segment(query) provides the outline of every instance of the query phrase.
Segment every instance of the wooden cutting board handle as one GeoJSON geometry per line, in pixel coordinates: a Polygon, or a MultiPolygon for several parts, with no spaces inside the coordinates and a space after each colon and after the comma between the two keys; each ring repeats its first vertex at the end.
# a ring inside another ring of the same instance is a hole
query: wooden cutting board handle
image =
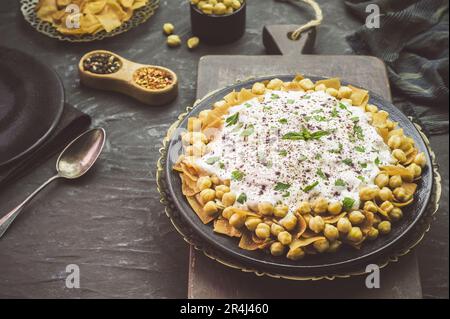
{"type": "Polygon", "coordinates": [[[298,25],[269,25],[264,27],[263,32],[263,42],[268,54],[277,55],[292,55],[309,54],[313,52],[316,35],[316,28],[312,28],[302,34],[298,40],[293,40],[289,37],[291,33],[298,28],[298,25]]]}

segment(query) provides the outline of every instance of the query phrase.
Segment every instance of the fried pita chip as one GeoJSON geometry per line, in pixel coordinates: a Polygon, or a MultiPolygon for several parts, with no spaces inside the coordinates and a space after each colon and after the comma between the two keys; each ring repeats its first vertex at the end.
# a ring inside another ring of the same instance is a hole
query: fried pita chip
{"type": "Polygon", "coordinates": [[[228,220],[224,219],[216,219],[214,222],[214,232],[232,237],[238,237],[238,238],[242,236],[242,232],[238,229],[234,227],[229,224],[228,220]]]}

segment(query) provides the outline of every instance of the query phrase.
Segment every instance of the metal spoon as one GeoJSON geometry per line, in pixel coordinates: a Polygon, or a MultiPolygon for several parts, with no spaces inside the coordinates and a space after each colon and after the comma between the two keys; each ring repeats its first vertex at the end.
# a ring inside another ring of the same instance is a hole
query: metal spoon
{"type": "Polygon", "coordinates": [[[105,142],[106,132],[101,128],[89,130],[76,138],[62,151],[57,160],[56,166],[57,174],[48,180],[38,188],[19,205],[3,217],[0,220],[0,239],[11,224],[23,209],[25,205],[29,202],[44,188],[53,181],[59,178],[74,179],[78,178],[85,174],[93,165],[102,151],[105,142]]]}

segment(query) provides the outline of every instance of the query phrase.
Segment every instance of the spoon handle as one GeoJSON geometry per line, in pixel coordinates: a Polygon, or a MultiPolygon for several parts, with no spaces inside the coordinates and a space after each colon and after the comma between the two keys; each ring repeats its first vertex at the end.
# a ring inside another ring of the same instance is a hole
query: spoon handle
{"type": "Polygon", "coordinates": [[[6,231],[28,202],[32,200],[38,193],[53,181],[59,178],[60,177],[59,175],[55,175],[49,179],[38,188],[31,194],[20,204],[15,208],[12,210],[2,218],[0,220],[0,239],[6,231]]]}

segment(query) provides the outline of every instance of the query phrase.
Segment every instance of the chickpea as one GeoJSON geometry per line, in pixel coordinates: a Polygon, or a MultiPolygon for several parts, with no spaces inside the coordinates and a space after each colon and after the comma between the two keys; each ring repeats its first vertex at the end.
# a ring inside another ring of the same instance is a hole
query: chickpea
{"type": "Polygon", "coordinates": [[[361,189],[359,193],[361,200],[365,201],[369,201],[375,199],[378,194],[379,190],[379,188],[367,187],[365,187],[361,189]]]}
{"type": "Polygon", "coordinates": [[[222,15],[226,14],[227,7],[222,3],[218,3],[214,5],[213,12],[216,15],[222,15]]]}
{"type": "Polygon", "coordinates": [[[350,213],[348,218],[352,225],[358,225],[362,223],[365,219],[365,215],[363,214],[359,211],[354,211],[350,213]]]}
{"type": "Polygon", "coordinates": [[[227,207],[222,211],[222,215],[224,218],[229,220],[234,213],[234,211],[233,207],[227,207]]]}
{"type": "Polygon", "coordinates": [[[236,199],[236,195],[232,192],[226,192],[222,197],[222,202],[224,206],[229,207],[227,206],[231,206],[235,203],[236,199]]]}
{"type": "Polygon", "coordinates": [[[231,7],[233,2],[233,0],[223,0],[223,2],[227,7],[231,7]]]}
{"type": "Polygon", "coordinates": [[[289,245],[292,241],[292,236],[289,232],[285,231],[283,231],[279,233],[277,237],[279,242],[283,244],[284,245],[289,245]]]}
{"type": "Polygon", "coordinates": [[[202,176],[198,178],[197,182],[197,186],[201,191],[207,189],[208,189],[212,186],[212,182],[209,176],[202,176]]]}
{"type": "Polygon", "coordinates": [[[378,112],[378,107],[372,104],[368,104],[366,107],[367,112],[374,113],[378,112]]]}
{"type": "Polygon", "coordinates": [[[335,203],[330,203],[328,206],[328,212],[333,215],[337,215],[341,213],[342,209],[342,204],[339,202],[333,202],[335,203]]]}
{"type": "Polygon", "coordinates": [[[289,259],[294,260],[298,260],[304,257],[305,255],[305,254],[304,250],[300,247],[293,249],[289,249],[289,250],[286,257],[289,259]]]}
{"type": "Polygon", "coordinates": [[[240,228],[244,226],[245,224],[246,219],[246,215],[242,213],[235,213],[230,217],[229,222],[229,224],[234,227],[236,228],[240,228]]]}
{"type": "Polygon", "coordinates": [[[261,239],[266,239],[270,237],[270,227],[268,224],[264,223],[260,223],[257,227],[255,231],[256,236],[261,239]]]}
{"type": "Polygon", "coordinates": [[[297,225],[297,218],[293,215],[287,215],[286,217],[281,220],[281,223],[284,228],[289,231],[294,229],[297,225]]]}
{"type": "Polygon", "coordinates": [[[391,229],[391,223],[388,221],[383,221],[378,224],[378,229],[380,233],[380,234],[385,235],[389,233],[390,233],[391,229]]]}
{"type": "Polygon", "coordinates": [[[386,201],[394,199],[393,198],[392,190],[386,187],[385,187],[381,189],[378,196],[382,201],[386,201]]]}
{"type": "Polygon", "coordinates": [[[400,147],[402,140],[402,138],[401,137],[397,135],[392,135],[388,140],[388,146],[392,149],[398,149],[400,147]]]}
{"type": "Polygon", "coordinates": [[[265,216],[271,216],[273,213],[274,209],[273,205],[269,202],[263,202],[258,204],[258,209],[259,213],[260,213],[265,216]]]}
{"type": "Polygon", "coordinates": [[[265,90],[265,85],[262,83],[257,82],[257,83],[254,84],[252,88],[252,93],[255,94],[260,95],[264,94],[265,90]]]}
{"type": "Polygon", "coordinates": [[[378,237],[379,233],[378,229],[377,229],[373,227],[370,227],[372,228],[368,231],[367,235],[367,239],[369,240],[373,240],[372,241],[376,239],[378,237]]]}
{"type": "Polygon", "coordinates": [[[377,175],[374,181],[376,185],[380,188],[382,188],[388,186],[389,182],[389,175],[385,173],[381,173],[377,175]]]}
{"type": "Polygon", "coordinates": [[[392,152],[392,156],[401,163],[407,162],[406,161],[407,159],[405,153],[400,149],[396,149],[392,152]]]}
{"type": "Polygon", "coordinates": [[[390,178],[389,183],[390,188],[394,189],[399,187],[401,186],[403,182],[401,176],[399,175],[395,175],[390,178]]]}
{"type": "Polygon", "coordinates": [[[397,125],[397,123],[390,120],[386,120],[386,128],[389,130],[393,130],[397,125]]]}
{"type": "Polygon", "coordinates": [[[216,198],[221,200],[224,194],[229,192],[230,190],[228,186],[224,185],[219,185],[215,187],[216,194],[216,198]]]}
{"type": "Polygon", "coordinates": [[[167,45],[172,48],[180,46],[181,42],[181,40],[179,36],[177,35],[169,35],[167,38],[167,45]]]}
{"type": "Polygon", "coordinates": [[[300,214],[307,214],[311,213],[311,206],[309,202],[304,201],[302,202],[301,202],[297,210],[300,214]]]}
{"type": "Polygon", "coordinates": [[[329,243],[327,239],[322,239],[315,241],[313,244],[314,248],[320,253],[322,253],[326,252],[329,248],[329,243]]]}
{"type": "Polygon", "coordinates": [[[299,83],[304,90],[310,90],[314,89],[314,83],[309,79],[302,79],[299,83]]]}
{"type": "Polygon", "coordinates": [[[281,226],[275,223],[274,222],[271,226],[271,234],[276,237],[278,236],[278,234],[286,230],[281,226]]]}
{"type": "Polygon", "coordinates": [[[394,189],[393,193],[395,198],[400,201],[403,202],[405,202],[409,200],[410,198],[406,192],[405,188],[399,187],[395,189],[394,189]]]}
{"type": "Polygon", "coordinates": [[[200,42],[200,39],[197,37],[192,37],[187,40],[187,46],[190,50],[194,50],[195,49],[199,46],[200,42]]]}
{"type": "Polygon", "coordinates": [[[412,141],[408,138],[405,135],[402,139],[402,143],[401,144],[400,149],[406,152],[406,151],[410,150],[413,146],[414,141],[412,141]]]}
{"type": "Polygon", "coordinates": [[[209,15],[213,13],[213,8],[214,8],[212,4],[208,3],[202,6],[201,11],[205,14],[209,14],[209,15]]]}
{"type": "Polygon", "coordinates": [[[390,219],[394,222],[398,221],[403,218],[403,213],[401,209],[397,207],[394,207],[389,214],[390,219]]]}
{"type": "Polygon", "coordinates": [[[321,216],[315,216],[311,218],[309,222],[309,227],[313,232],[318,233],[322,232],[323,231],[325,227],[325,223],[321,216]]]}
{"type": "Polygon", "coordinates": [[[422,168],[426,166],[427,160],[425,154],[426,153],[421,152],[416,155],[414,159],[414,163],[418,165],[422,168]]]}
{"type": "Polygon", "coordinates": [[[362,240],[363,236],[361,229],[358,227],[352,227],[350,231],[347,236],[347,239],[350,241],[355,242],[359,242],[362,240]]]}
{"type": "Polygon", "coordinates": [[[273,213],[275,217],[280,218],[281,218],[285,217],[288,212],[289,209],[288,206],[284,205],[278,205],[276,206],[275,207],[273,213]]]}
{"type": "Polygon", "coordinates": [[[387,201],[383,202],[380,206],[380,210],[381,209],[387,213],[390,213],[393,209],[394,208],[393,204],[389,201],[387,201]]]}
{"type": "Polygon", "coordinates": [[[208,215],[211,216],[215,215],[218,211],[218,208],[214,201],[208,201],[203,208],[204,212],[208,215]]]}
{"type": "Polygon", "coordinates": [[[334,226],[329,224],[326,224],[324,230],[324,234],[327,239],[332,242],[338,239],[339,237],[339,233],[338,229],[334,226]]]}
{"type": "Polygon", "coordinates": [[[325,213],[328,209],[328,200],[322,197],[320,197],[316,199],[313,206],[313,211],[318,214],[323,213],[325,213]]]}
{"type": "Polygon", "coordinates": [[[270,251],[273,256],[281,256],[284,252],[285,249],[282,243],[278,242],[273,242],[270,247],[270,251]]]}
{"type": "Polygon", "coordinates": [[[283,83],[283,81],[279,79],[273,79],[267,84],[267,88],[271,90],[277,90],[281,89],[281,87],[283,83]]]}
{"type": "Polygon", "coordinates": [[[170,23],[165,23],[163,26],[163,32],[167,35],[171,35],[173,33],[174,29],[174,25],[170,23]]]}
{"type": "Polygon", "coordinates": [[[233,0],[232,5],[231,5],[233,9],[237,10],[238,9],[241,7],[241,2],[238,0],[233,0]]]}
{"type": "Polygon", "coordinates": [[[352,225],[350,221],[346,218],[340,218],[338,221],[337,226],[337,230],[338,228],[339,232],[344,233],[344,234],[350,232],[352,225]]]}
{"type": "Polygon", "coordinates": [[[351,95],[353,91],[348,87],[346,86],[341,86],[338,91],[338,98],[342,99],[345,98],[349,98],[351,95]]]}
{"type": "Polygon", "coordinates": [[[412,163],[406,168],[409,169],[415,178],[419,177],[422,173],[422,167],[414,163],[412,163]]]}
{"type": "Polygon", "coordinates": [[[336,241],[330,242],[329,245],[328,251],[329,253],[333,253],[337,252],[340,248],[342,244],[342,242],[337,240],[336,241]]]}
{"type": "Polygon", "coordinates": [[[215,191],[212,189],[208,189],[210,188],[206,189],[205,189],[200,192],[200,196],[202,200],[202,201],[206,203],[206,202],[213,201],[216,197],[215,191]]]}
{"type": "Polygon", "coordinates": [[[323,84],[320,84],[316,85],[314,89],[316,90],[314,91],[326,91],[327,87],[323,84]]]}
{"type": "Polygon", "coordinates": [[[250,217],[246,219],[245,224],[246,228],[251,231],[255,231],[257,227],[263,221],[259,218],[255,217],[250,217]]]}
{"type": "Polygon", "coordinates": [[[337,97],[339,93],[338,90],[337,90],[334,88],[327,88],[326,91],[326,93],[334,97],[337,97]]]}
{"type": "MultiPolygon", "coordinates": [[[[365,201],[364,208],[363,206],[364,211],[372,212],[374,213],[378,211],[377,207],[373,201],[367,201],[366,203],[365,201]]],[[[381,191],[380,192],[381,194],[381,191]]]]}

